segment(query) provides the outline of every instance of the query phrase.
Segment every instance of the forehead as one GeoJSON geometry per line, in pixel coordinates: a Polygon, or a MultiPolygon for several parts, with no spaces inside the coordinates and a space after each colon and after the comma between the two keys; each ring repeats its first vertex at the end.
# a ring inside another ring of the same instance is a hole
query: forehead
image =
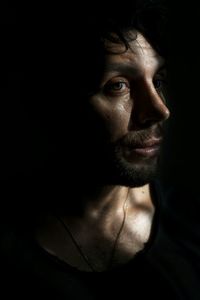
{"type": "Polygon", "coordinates": [[[108,50],[108,54],[106,56],[106,63],[114,65],[116,63],[130,64],[135,66],[139,66],[140,68],[145,67],[145,68],[152,67],[150,68],[155,67],[155,68],[159,65],[163,65],[164,63],[164,59],[160,56],[158,54],[151,45],[141,33],[134,31],[133,31],[129,33],[130,38],[129,47],[126,51],[125,45],[122,43],[115,43],[107,41],[106,44],[106,49],[108,50]]]}

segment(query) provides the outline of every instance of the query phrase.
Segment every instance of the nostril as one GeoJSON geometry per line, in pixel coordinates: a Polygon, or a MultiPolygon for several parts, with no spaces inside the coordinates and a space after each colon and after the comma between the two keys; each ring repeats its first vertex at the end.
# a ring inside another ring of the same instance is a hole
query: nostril
{"type": "Polygon", "coordinates": [[[133,105],[130,117],[129,127],[134,128],[132,127],[142,128],[146,128],[158,123],[165,121],[170,117],[170,112],[163,100],[152,87],[148,85],[148,86],[145,87],[149,90],[144,92],[144,90],[140,94],[136,94],[134,100],[134,105],[133,105]]]}
{"type": "Polygon", "coordinates": [[[142,123],[141,121],[139,125],[140,129],[144,129],[152,127],[155,123],[156,123],[154,119],[150,120],[151,119],[147,119],[143,122],[142,123]]]}
{"type": "Polygon", "coordinates": [[[146,107],[146,109],[144,109],[139,113],[136,115],[135,116],[134,122],[137,122],[137,126],[138,126],[141,128],[145,128],[150,127],[155,124],[160,122],[165,121],[170,117],[170,112],[168,108],[163,104],[162,105],[155,107],[146,107]]]}

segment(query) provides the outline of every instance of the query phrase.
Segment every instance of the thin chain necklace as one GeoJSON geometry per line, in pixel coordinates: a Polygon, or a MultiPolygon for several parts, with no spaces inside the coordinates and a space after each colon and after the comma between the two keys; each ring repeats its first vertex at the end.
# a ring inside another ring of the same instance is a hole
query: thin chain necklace
{"type": "MultiPolygon", "coordinates": [[[[81,245],[80,244],[74,236],[72,232],[65,222],[64,222],[62,218],[58,216],[55,217],[59,220],[59,221],[63,227],[70,237],[72,241],[76,247],[82,258],[88,266],[92,272],[97,272],[97,271],[91,263],[91,262],[87,255],[83,250],[81,245]]],[[[127,194],[127,195],[123,205],[123,219],[120,227],[114,242],[111,252],[109,260],[107,266],[106,270],[109,270],[112,266],[115,253],[118,241],[122,231],[123,230],[126,219],[127,210],[128,204],[127,206],[127,201],[129,193],[129,188],[127,194]]]]}

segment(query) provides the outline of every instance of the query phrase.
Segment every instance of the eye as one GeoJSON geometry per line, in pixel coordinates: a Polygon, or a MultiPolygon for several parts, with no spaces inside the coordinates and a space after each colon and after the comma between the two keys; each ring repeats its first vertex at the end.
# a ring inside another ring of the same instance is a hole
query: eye
{"type": "Polygon", "coordinates": [[[155,75],[153,79],[153,83],[156,90],[159,92],[161,91],[162,92],[167,86],[167,72],[166,68],[162,68],[162,69],[158,71],[155,75]]]}
{"type": "Polygon", "coordinates": [[[105,85],[104,90],[106,93],[115,96],[124,94],[129,93],[130,87],[129,82],[127,80],[123,79],[112,79],[105,85]]]}
{"type": "Polygon", "coordinates": [[[126,83],[124,82],[119,81],[119,82],[114,83],[109,85],[110,90],[117,91],[122,90],[126,88],[126,83]]]}
{"type": "Polygon", "coordinates": [[[168,91],[167,84],[167,79],[165,75],[159,75],[159,77],[155,78],[153,81],[154,86],[159,96],[160,96],[164,103],[166,103],[168,96],[167,89],[168,91]]]}
{"type": "Polygon", "coordinates": [[[154,85],[154,86],[156,90],[160,90],[162,88],[165,83],[164,79],[156,79],[153,81],[154,85]]]}

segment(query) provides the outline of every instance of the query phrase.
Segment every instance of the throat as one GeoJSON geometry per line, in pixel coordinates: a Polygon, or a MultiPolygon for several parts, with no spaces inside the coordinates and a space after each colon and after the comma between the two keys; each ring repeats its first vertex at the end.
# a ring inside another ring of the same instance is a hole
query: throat
{"type": "Polygon", "coordinates": [[[37,232],[36,238],[40,245],[47,251],[66,263],[82,271],[93,272],[101,272],[125,264],[133,258],[137,253],[143,249],[145,245],[149,240],[151,233],[154,214],[154,206],[141,206],[139,205],[132,207],[130,199],[128,198],[124,202],[120,210],[110,215],[104,216],[103,222],[94,218],[86,219],[70,217],[61,217],[49,216],[46,225],[37,232]]]}

